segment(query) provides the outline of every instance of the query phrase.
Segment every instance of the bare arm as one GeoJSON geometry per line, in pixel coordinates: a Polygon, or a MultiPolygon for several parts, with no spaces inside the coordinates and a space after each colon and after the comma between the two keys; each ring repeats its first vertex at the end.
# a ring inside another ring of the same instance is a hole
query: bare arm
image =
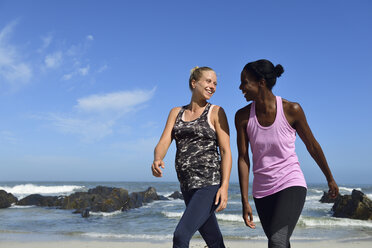
{"type": "Polygon", "coordinates": [[[241,197],[243,208],[243,218],[247,226],[251,228],[255,228],[255,223],[254,225],[252,211],[248,198],[249,178],[250,166],[248,150],[249,142],[246,132],[246,128],[248,120],[249,114],[246,107],[237,112],[235,116],[235,125],[237,133],[238,158],[238,168],[241,197]]]}
{"type": "Polygon", "coordinates": [[[228,196],[228,189],[231,170],[232,164],[232,158],[231,154],[230,141],[229,128],[227,118],[225,113],[222,107],[214,106],[212,113],[212,122],[214,125],[216,131],[219,148],[221,155],[221,171],[222,177],[221,182],[221,186],[219,190],[216,195],[216,199],[215,204],[217,205],[219,201],[220,203],[216,211],[216,213],[226,208],[227,204],[228,196]]]}
{"type": "Polygon", "coordinates": [[[301,106],[297,103],[290,103],[289,108],[289,112],[293,117],[293,121],[294,119],[293,125],[302,140],[306,146],[308,151],[319,167],[321,169],[327,180],[331,197],[335,198],[337,195],[339,190],[327,162],[326,158],[320,145],[315,138],[307,122],[305,114],[301,106]]]}
{"type": "Polygon", "coordinates": [[[154,150],[154,160],[151,167],[153,175],[156,177],[162,177],[162,171],[160,167],[164,169],[164,164],[163,160],[172,141],[172,130],[177,116],[181,108],[177,107],[171,110],[168,117],[165,128],[159,141],[157,145],[154,150]]]}

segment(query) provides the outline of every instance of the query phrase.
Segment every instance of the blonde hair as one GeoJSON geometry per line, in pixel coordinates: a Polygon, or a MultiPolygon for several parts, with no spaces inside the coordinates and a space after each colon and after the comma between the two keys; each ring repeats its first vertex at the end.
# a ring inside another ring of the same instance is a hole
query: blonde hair
{"type": "Polygon", "coordinates": [[[197,67],[192,68],[190,72],[189,85],[190,90],[193,90],[192,86],[192,82],[193,80],[197,81],[202,77],[202,73],[205,71],[215,71],[212,68],[204,66],[205,67],[201,67],[195,66],[197,67]]]}

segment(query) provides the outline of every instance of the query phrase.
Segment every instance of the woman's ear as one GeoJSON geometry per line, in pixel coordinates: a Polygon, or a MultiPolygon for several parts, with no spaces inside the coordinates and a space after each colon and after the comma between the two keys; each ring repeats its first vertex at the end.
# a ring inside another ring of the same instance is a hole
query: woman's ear
{"type": "Polygon", "coordinates": [[[191,84],[192,89],[195,89],[196,85],[196,81],[194,79],[193,81],[192,79],[191,84]]]}
{"type": "Polygon", "coordinates": [[[262,79],[258,81],[259,88],[260,87],[265,87],[266,85],[266,80],[264,79],[262,79]]]}

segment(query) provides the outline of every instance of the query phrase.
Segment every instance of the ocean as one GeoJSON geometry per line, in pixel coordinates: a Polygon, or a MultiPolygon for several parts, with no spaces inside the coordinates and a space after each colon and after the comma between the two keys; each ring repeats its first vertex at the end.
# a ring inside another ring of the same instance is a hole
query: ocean
{"type": "MultiPolygon", "coordinates": [[[[171,200],[169,201],[156,201],[139,208],[123,212],[119,211],[111,213],[91,213],[90,218],[82,218],[80,214],[73,214],[73,210],[63,210],[54,208],[30,206],[18,206],[14,205],[5,209],[0,209],[0,241],[7,241],[22,240],[26,241],[57,240],[69,240],[73,239],[82,240],[137,241],[149,241],[154,242],[171,241],[173,232],[184,210],[184,204],[182,200],[171,200]]],[[[365,221],[331,217],[331,209],[333,204],[320,203],[319,200],[328,187],[324,184],[309,184],[305,205],[301,216],[293,234],[291,240],[309,241],[314,240],[343,240],[348,241],[352,240],[371,239],[372,235],[372,221],[365,221]]],[[[158,194],[168,196],[179,188],[179,184],[175,182],[0,182],[0,188],[15,195],[19,200],[30,194],[38,194],[50,196],[68,195],[75,192],[86,191],[99,185],[111,187],[119,187],[124,188],[131,192],[143,191],[151,186],[156,188],[158,194]]],[[[262,240],[266,239],[258,218],[252,197],[250,200],[257,229],[250,229],[244,225],[241,215],[240,191],[238,183],[231,183],[229,189],[229,199],[227,208],[216,215],[225,239],[236,240],[262,240]]],[[[350,194],[353,189],[361,190],[372,199],[372,185],[340,185],[340,194],[350,194]]],[[[193,238],[202,239],[197,232],[193,238]]]]}

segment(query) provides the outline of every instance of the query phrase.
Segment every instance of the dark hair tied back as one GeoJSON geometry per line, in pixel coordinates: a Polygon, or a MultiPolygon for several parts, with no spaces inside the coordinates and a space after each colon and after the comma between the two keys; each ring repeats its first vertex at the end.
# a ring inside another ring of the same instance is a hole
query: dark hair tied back
{"type": "Polygon", "coordinates": [[[244,72],[255,80],[258,81],[264,79],[267,87],[270,91],[276,83],[276,79],[281,76],[284,71],[284,68],[279,64],[274,67],[274,66],[270,61],[265,59],[261,59],[247,64],[245,66],[243,69],[242,73],[244,72]]]}
{"type": "Polygon", "coordinates": [[[282,65],[279,64],[274,67],[274,72],[276,76],[276,77],[280,77],[284,71],[284,67],[283,69],[282,65]]]}

